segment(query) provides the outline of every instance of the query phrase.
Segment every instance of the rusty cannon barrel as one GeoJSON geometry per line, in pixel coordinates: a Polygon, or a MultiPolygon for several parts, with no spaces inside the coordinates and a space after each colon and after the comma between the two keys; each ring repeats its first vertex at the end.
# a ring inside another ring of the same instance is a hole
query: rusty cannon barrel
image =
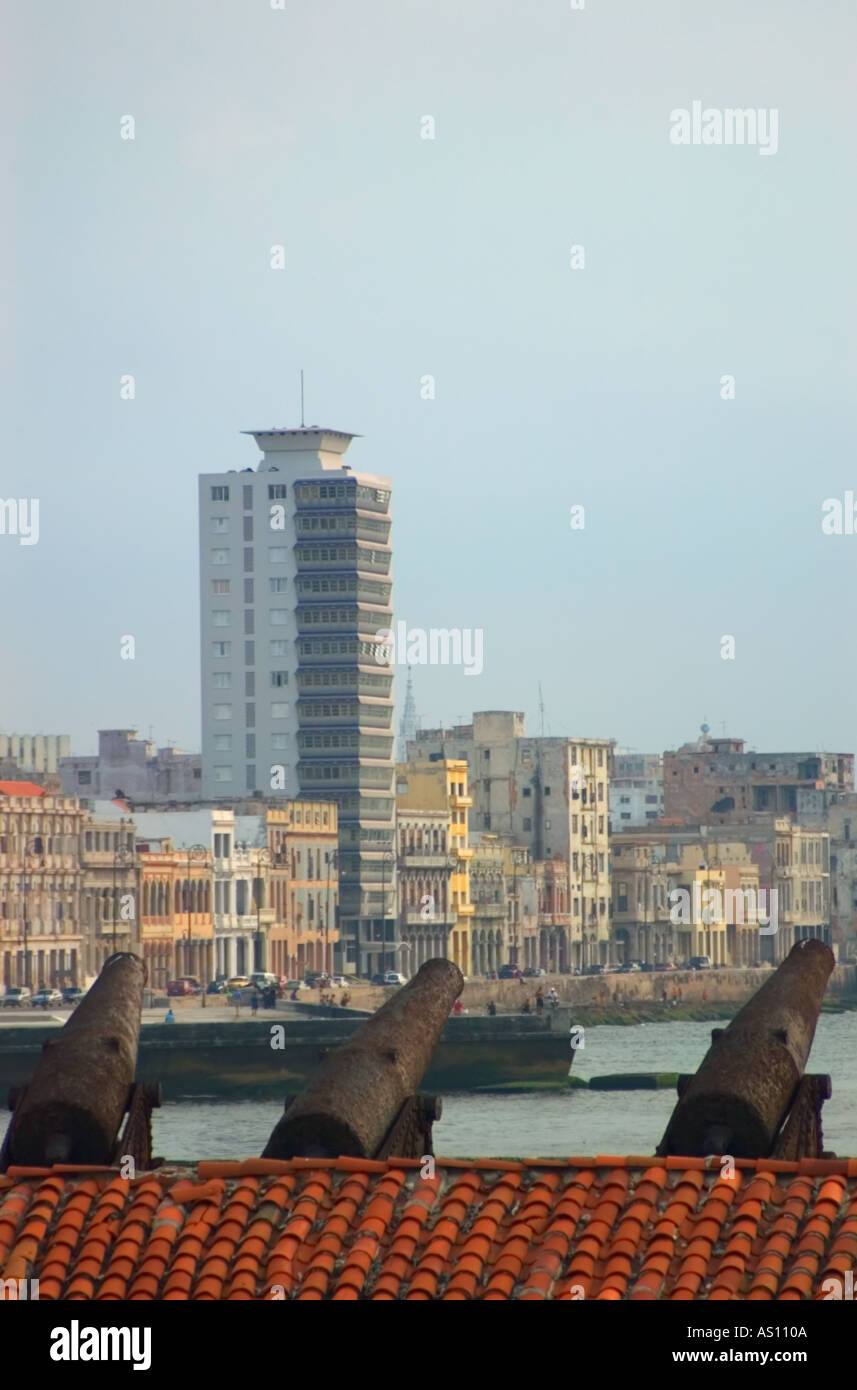
{"type": "Polygon", "coordinates": [[[658,1151],[660,1155],[706,1157],[713,1154],[747,1158],[769,1157],[779,1130],[798,1089],[808,1059],[827,982],[835,963],[832,951],[818,939],[798,942],[775,972],[735,1016],[726,1029],[718,1031],[696,1074],[686,1081],[658,1151]]]}
{"type": "Polygon", "coordinates": [[[417,1091],[453,1005],[463,986],[463,976],[455,964],[438,957],[424,963],[414,978],[394,994],[351,1038],[328,1055],[277,1124],[264,1151],[264,1158],[321,1157],[374,1157],[404,1103],[417,1091]]]}
{"type": "Polygon", "coordinates": [[[99,976],[56,1037],[46,1043],[33,1076],[12,1116],[5,1154],[6,1165],[50,1166],[55,1163],[109,1164],[135,1075],[145,971],[141,959],[130,953],[117,953],[107,959],[99,976]]]}

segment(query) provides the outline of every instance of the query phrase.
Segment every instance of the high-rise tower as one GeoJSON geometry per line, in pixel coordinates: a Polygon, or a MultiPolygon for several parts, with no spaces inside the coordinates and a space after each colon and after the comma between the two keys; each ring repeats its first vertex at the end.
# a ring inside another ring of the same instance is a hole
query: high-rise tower
{"type": "Polygon", "coordinates": [[[389,479],[354,472],[342,459],[354,435],[316,427],[250,431],[264,455],[256,468],[200,476],[200,545],[203,798],[229,801],[255,794],[267,797],[335,799],[339,805],[340,969],[361,974],[399,967],[395,912],[393,713],[393,670],[376,662],[377,633],[392,626],[391,492],[389,479]]]}

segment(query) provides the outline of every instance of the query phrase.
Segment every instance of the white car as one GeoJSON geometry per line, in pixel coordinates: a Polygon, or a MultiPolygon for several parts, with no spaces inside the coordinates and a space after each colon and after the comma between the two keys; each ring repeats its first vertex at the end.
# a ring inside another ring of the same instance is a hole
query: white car
{"type": "Polygon", "coordinates": [[[404,985],[408,982],[406,977],[400,973],[396,972],[385,972],[384,979],[384,985],[388,986],[392,985],[396,986],[400,986],[404,985]]]}
{"type": "Polygon", "coordinates": [[[31,999],[31,990],[26,987],[7,987],[2,999],[2,1003],[3,1007],[14,1007],[29,1003],[31,999]]]}

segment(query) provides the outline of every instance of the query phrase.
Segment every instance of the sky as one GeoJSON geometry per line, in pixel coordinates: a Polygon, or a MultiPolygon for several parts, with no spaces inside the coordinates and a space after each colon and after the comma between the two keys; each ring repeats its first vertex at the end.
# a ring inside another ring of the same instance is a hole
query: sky
{"type": "Polygon", "coordinates": [[[0,234],[0,498],[39,500],[38,542],[0,533],[0,727],[5,732],[69,732],[76,754],[95,751],[97,728],[130,727],[193,751],[199,747],[197,473],[255,466],[260,454],[242,430],[299,424],[299,370],[305,370],[306,422],[355,433],[348,464],[393,480],[395,616],[413,628],[481,629],[485,667],[415,666],[416,709],[424,725],[468,719],[474,709],[521,709],[532,732],[606,737],[653,752],[694,739],[702,721],[757,748],[855,750],[855,657],[849,635],[857,535],[822,532],[823,503],[855,491],[855,89],[849,73],[857,38],[854,0],[726,0],[702,7],[683,0],[528,0],[273,0],[87,0],[85,6],[4,4],[0,139],[4,209],[0,234]],[[776,112],[776,145],[715,143],[675,144],[673,112],[704,109],[776,112]]]}

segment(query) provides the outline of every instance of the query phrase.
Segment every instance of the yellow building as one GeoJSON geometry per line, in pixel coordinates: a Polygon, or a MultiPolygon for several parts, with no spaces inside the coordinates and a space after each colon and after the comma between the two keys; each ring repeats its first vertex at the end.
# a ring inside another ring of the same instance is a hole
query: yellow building
{"type": "Polygon", "coordinates": [[[470,898],[469,866],[474,853],[469,844],[469,810],[473,804],[468,789],[468,769],[466,760],[452,759],[398,764],[396,771],[396,799],[399,877],[399,925],[406,971],[411,974],[427,959],[441,949],[467,975],[471,970],[471,921],[474,911],[470,898]]]}

